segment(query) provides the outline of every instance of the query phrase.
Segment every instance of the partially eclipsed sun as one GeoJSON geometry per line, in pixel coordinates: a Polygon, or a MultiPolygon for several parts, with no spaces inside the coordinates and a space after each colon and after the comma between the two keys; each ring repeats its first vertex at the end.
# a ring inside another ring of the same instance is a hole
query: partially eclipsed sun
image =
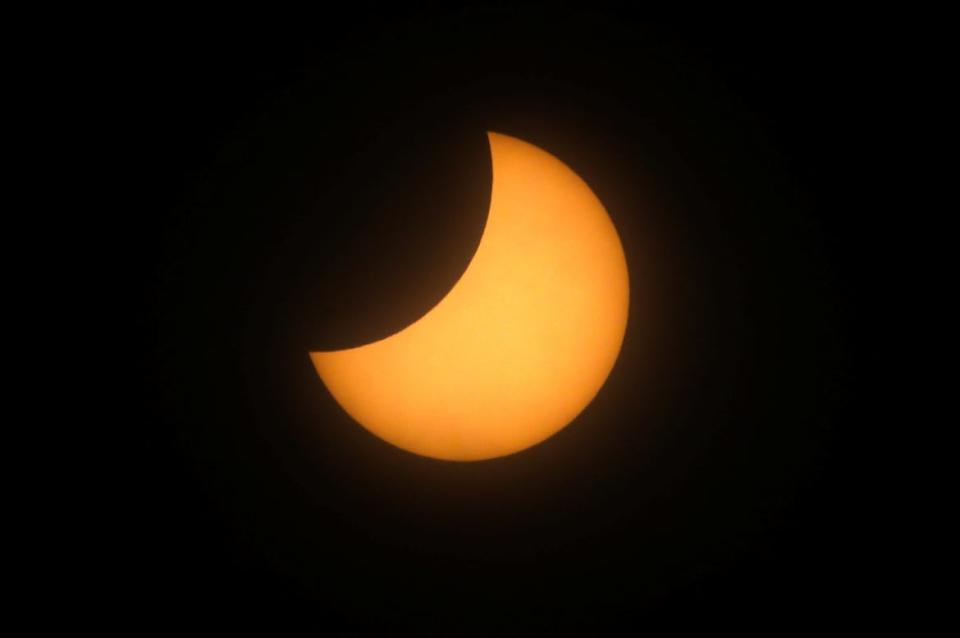
{"type": "Polygon", "coordinates": [[[536,146],[506,135],[489,133],[493,172],[491,202],[485,229],[474,257],[458,282],[434,308],[408,327],[381,340],[355,348],[309,354],[320,377],[340,405],[362,426],[389,443],[416,454],[447,460],[474,461],[507,455],[537,444],[566,426],[591,402],[607,378],[621,349],[628,314],[629,284],[625,257],[616,229],[600,201],[583,180],[559,160],[536,146]]]}

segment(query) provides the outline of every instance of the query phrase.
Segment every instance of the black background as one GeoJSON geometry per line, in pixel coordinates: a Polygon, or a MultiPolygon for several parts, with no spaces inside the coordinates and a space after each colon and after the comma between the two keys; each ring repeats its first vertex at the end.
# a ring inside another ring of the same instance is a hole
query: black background
{"type": "Polygon", "coordinates": [[[871,49],[858,16],[721,12],[667,19],[614,10],[543,7],[530,9],[486,8],[385,13],[361,7],[279,21],[256,15],[150,16],[127,32],[127,59],[115,62],[122,88],[131,207],[123,217],[131,267],[119,274],[147,340],[137,378],[144,381],[123,445],[131,466],[117,537],[124,563],[119,610],[144,626],[329,630],[333,635],[382,634],[468,635],[606,633],[617,627],[748,625],[773,629],[856,619],[871,595],[872,567],[860,444],[869,426],[853,373],[863,255],[856,249],[864,218],[857,194],[865,128],[863,58],[871,49]],[[442,298],[466,267],[478,242],[489,203],[490,169],[486,130],[513,135],[542,147],[578,171],[605,204],[621,235],[631,274],[631,312],[626,340],[615,369],[594,402],[570,426],[539,446],[509,457],[467,465],[424,459],[391,447],[353,423],[329,396],[305,353],[360,344],[404,328],[442,298]]]}

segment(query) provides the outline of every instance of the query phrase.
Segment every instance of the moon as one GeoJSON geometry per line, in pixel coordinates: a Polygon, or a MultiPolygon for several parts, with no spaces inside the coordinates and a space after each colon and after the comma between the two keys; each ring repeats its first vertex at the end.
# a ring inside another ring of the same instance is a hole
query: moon
{"type": "Polygon", "coordinates": [[[408,327],[381,340],[350,349],[309,353],[316,371],[336,401],[358,423],[388,443],[417,455],[453,461],[476,461],[513,454],[543,441],[571,423],[595,397],[612,370],[623,343],[629,307],[629,280],[625,256],[616,228],[600,200],[574,171],[548,152],[514,137],[488,131],[493,177],[489,213],[478,248],[460,279],[437,305],[408,327]]]}

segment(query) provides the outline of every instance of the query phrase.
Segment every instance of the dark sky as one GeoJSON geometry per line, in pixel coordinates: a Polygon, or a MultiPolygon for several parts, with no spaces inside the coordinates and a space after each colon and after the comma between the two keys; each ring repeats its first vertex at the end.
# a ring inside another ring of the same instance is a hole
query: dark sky
{"type": "Polygon", "coordinates": [[[855,617],[863,606],[870,561],[857,448],[871,423],[856,403],[853,367],[861,255],[850,247],[863,222],[854,197],[863,118],[857,62],[870,45],[858,37],[855,16],[725,13],[666,18],[611,11],[488,9],[386,14],[360,8],[279,21],[252,14],[151,17],[127,35],[129,56],[116,64],[125,87],[135,212],[127,218],[132,268],[120,274],[144,327],[143,396],[130,420],[131,475],[125,486],[122,613],[147,626],[329,630],[329,635],[592,635],[614,628],[730,624],[771,630],[855,617]],[[460,464],[424,459],[393,448],[350,421],[316,378],[306,352],[358,345],[401,329],[432,307],[461,275],[477,245],[489,202],[490,176],[487,129],[514,135],[546,149],[576,170],[606,205],[621,235],[631,273],[631,318],[619,362],[595,401],[570,427],[533,449],[494,461],[460,464]]]}

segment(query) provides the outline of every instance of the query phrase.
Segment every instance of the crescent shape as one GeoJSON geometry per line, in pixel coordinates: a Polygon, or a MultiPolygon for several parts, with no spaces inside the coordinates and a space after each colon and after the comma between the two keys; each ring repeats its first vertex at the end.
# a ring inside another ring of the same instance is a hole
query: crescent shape
{"type": "Polygon", "coordinates": [[[338,403],[360,424],[390,444],[420,455],[455,461],[483,460],[514,453],[539,443],[569,424],[594,398],[611,371],[624,339],[629,301],[629,280],[624,252],[616,230],[603,205],[582,179],[555,157],[527,142],[501,134],[488,133],[494,171],[489,215],[477,250],[461,278],[440,302],[412,325],[379,341],[349,349],[309,354],[319,375],[338,403]]]}

